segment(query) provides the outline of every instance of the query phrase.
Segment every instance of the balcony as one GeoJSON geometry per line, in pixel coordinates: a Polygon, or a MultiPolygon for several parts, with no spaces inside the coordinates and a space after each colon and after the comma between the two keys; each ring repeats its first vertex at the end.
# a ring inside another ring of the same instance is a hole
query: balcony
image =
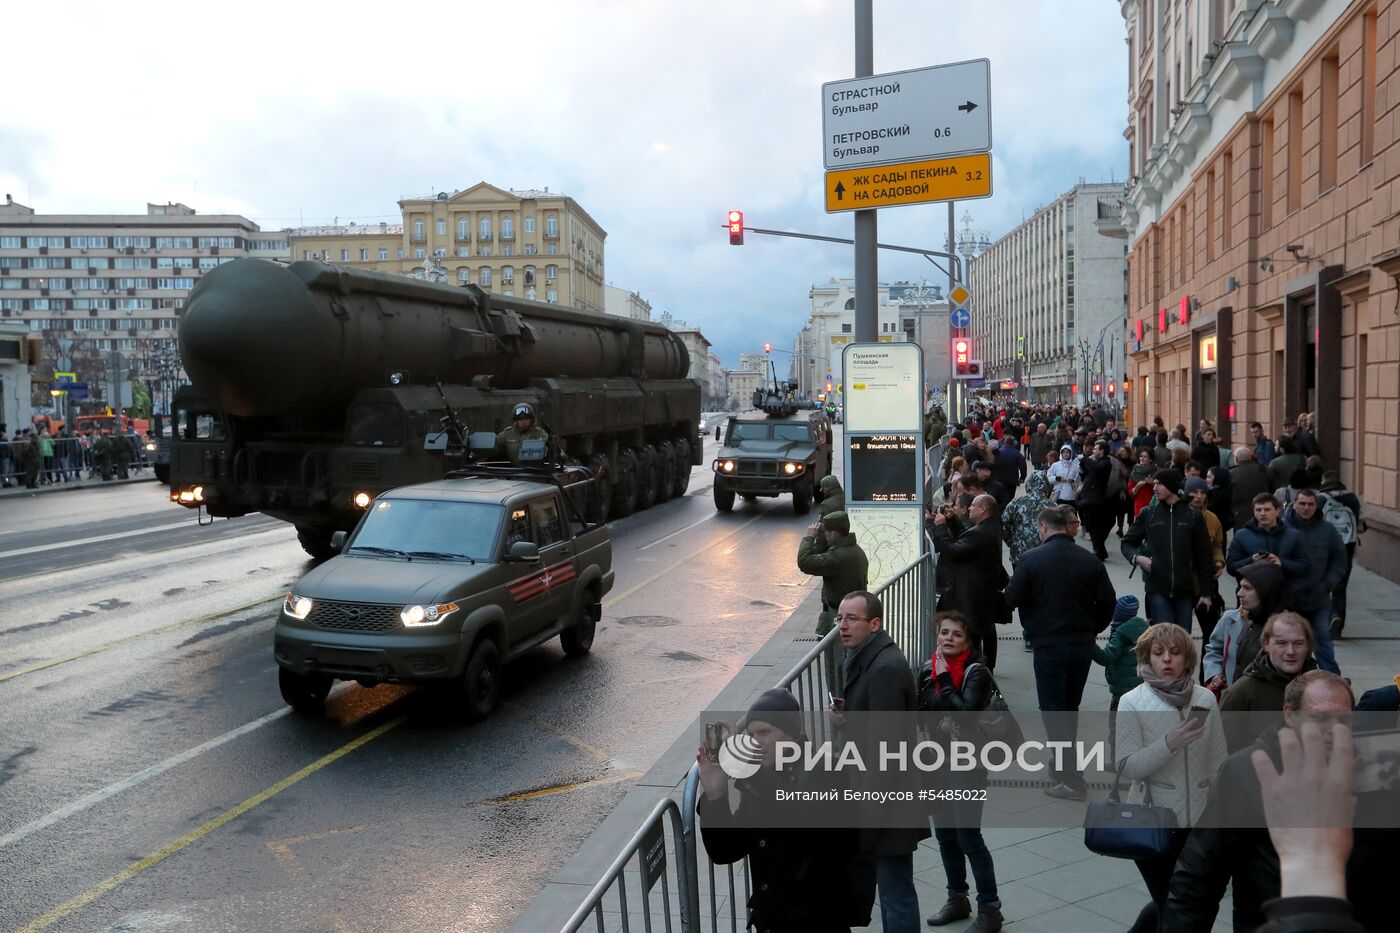
{"type": "Polygon", "coordinates": [[[1119,197],[1100,197],[1097,202],[1097,212],[1095,222],[1096,230],[1100,235],[1123,239],[1127,238],[1129,234],[1127,227],[1123,220],[1123,199],[1119,197]]]}
{"type": "Polygon", "coordinates": [[[499,236],[500,240],[515,240],[515,235],[513,230],[507,231],[503,230],[499,236]]]}
{"type": "Polygon", "coordinates": [[[483,232],[478,235],[477,239],[482,242],[490,242],[493,238],[492,233],[488,232],[483,232]]]}
{"type": "Polygon", "coordinates": [[[551,231],[547,229],[543,234],[543,238],[547,240],[559,240],[559,234],[557,230],[551,231]]]}

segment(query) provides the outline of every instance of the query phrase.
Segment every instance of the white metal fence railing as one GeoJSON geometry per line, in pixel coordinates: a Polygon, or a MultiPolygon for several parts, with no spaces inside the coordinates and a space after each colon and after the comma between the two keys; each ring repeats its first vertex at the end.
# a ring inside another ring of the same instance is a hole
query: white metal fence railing
{"type": "MultiPolygon", "coordinates": [[[[593,928],[599,933],[672,930],[675,923],[686,933],[738,933],[746,928],[751,879],[747,860],[717,866],[703,849],[696,820],[700,768],[693,764],[685,780],[679,807],[671,797],[661,799],[563,927],[561,933],[593,928]],[[641,911],[628,905],[629,891],[642,893],[641,911]],[[647,895],[659,882],[663,890],[658,903],[647,895]],[[669,845],[664,831],[668,822],[672,831],[669,845]]],[[[884,625],[916,670],[931,651],[930,621],[934,610],[934,561],[932,553],[925,553],[875,592],[883,602],[884,625]]],[[[817,743],[829,738],[830,726],[826,713],[828,691],[840,694],[834,680],[840,668],[841,648],[838,629],[832,629],[811,648],[775,686],[789,690],[801,706],[805,733],[817,743]]]]}

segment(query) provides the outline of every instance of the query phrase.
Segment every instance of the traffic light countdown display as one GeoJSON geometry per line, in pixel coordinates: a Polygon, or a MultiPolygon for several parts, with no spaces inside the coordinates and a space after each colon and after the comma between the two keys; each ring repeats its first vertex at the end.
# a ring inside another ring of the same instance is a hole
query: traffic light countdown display
{"type": "Polygon", "coordinates": [[[951,350],[952,372],[953,378],[969,380],[982,378],[983,372],[982,360],[973,358],[974,349],[971,338],[963,337],[954,337],[951,342],[951,350]]]}

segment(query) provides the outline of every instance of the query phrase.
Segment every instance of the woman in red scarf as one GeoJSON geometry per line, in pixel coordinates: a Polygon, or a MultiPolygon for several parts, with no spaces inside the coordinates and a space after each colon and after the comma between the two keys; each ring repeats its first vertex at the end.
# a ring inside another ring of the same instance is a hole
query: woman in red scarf
{"type": "MultiPolygon", "coordinates": [[[[931,926],[942,926],[972,915],[966,869],[969,862],[977,886],[978,918],[967,930],[994,933],[1003,927],[993,861],[980,831],[982,800],[935,800],[932,810],[935,832],[947,878],[948,900],[940,911],[927,920],[931,926]]],[[[937,614],[937,646],[921,677],[919,708],[925,712],[965,714],[987,709],[995,686],[991,672],[970,642],[967,620],[957,612],[946,612],[937,614]]],[[[970,772],[948,772],[943,791],[971,791],[974,798],[987,787],[987,771],[980,767],[970,772]]],[[[938,726],[936,738],[978,740],[975,724],[970,716],[946,716],[938,726]]]]}

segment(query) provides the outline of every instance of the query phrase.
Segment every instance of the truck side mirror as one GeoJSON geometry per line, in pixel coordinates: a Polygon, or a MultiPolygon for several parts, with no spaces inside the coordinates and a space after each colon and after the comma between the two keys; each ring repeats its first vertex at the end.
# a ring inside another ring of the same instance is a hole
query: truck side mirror
{"type": "Polygon", "coordinates": [[[516,541],[510,545],[507,554],[507,560],[511,562],[522,562],[533,563],[540,561],[540,552],[538,547],[534,542],[526,541],[516,541]]]}
{"type": "Polygon", "coordinates": [[[448,436],[446,432],[433,432],[425,435],[424,439],[423,450],[431,452],[437,452],[446,451],[448,447],[448,436]]]}
{"type": "Polygon", "coordinates": [[[330,540],[330,546],[332,551],[340,552],[343,548],[347,539],[347,531],[340,530],[333,533],[330,540]]]}

